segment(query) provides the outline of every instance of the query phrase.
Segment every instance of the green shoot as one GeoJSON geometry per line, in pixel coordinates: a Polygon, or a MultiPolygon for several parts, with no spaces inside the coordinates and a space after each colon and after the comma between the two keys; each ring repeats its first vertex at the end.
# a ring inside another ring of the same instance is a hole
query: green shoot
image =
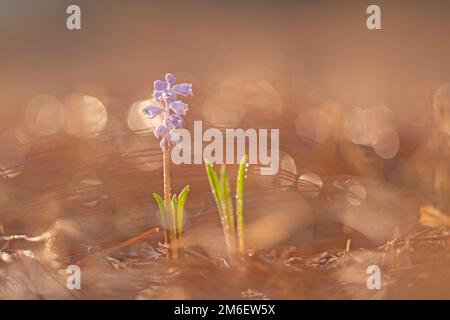
{"type": "Polygon", "coordinates": [[[153,196],[155,199],[159,208],[159,210],[163,227],[166,230],[168,230],[169,222],[168,224],[167,214],[165,206],[164,201],[160,195],[156,193],[153,193],[153,196]]]}
{"type": "Polygon", "coordinates": [[[175,219],[176,224],[177,236],[178,239],[181,239],[182,231],[183,231],[184,211],[184,207],[187,200],[187,198],[189,191],[189,187],[187,184],[182,190],[179,196],[178,197],[178,202],[175,219]]]}
{"type": "Polygon", "coordinates": [[[238,246],[239,252],[243,253],[245,251],[244,240],[244,203],[245,185],[245,181],[246,163],[248,157],[244,156],[241,161],[239,168],[237,180],[236,191],[236,208],[237,208],[236,212],[237,220],[238,246]]]}
{"type": "Polygon", "coordinates": [[[177,195],[175,194],[172,195],[171,204],[172,223],[171,228],[171,243],[174,243],[178,238],[177,225],[176,221],[177,215],[177,195]]]}
{"type": "Polygon", "coordinates": [[[245,183],[245,177],[247,161],[247,157],[245,154],[240,163],[237,177],[236,188],[236,212],[234,212],[231,193],[230,191],[229,180],[226,166],[222,165],[219,179],[211,164],[210,165],[207,161],[205,166],[210,185],[220,216],[226,244],[229,256],[233,256],[236,251],[242,254],[245,252],[244,231],[244,205],[245,183]]]}
{"type": "Polygon", "coordinates": [[[219,213],[224,234],[226,246],[228,251],[230,252],[234,251],[231,243],[231,239],[229,231],[229,225],[225,209],[226,209],[223,199],[223,194],[221,186],[218,177],[211,164],[205,161],[207,175],[210,183],[211,188],[219,213]]]}
{"type": "Polygon", "coordinates": [[[221,173],[220,184],[222,195],[222,199],[223,199],[222,203],[224,212],[227,218],[228,228],[230,239],[230,244],[234,249],[236,246],[236,229],[234,215],[233,210],[233,206],[231,197],[230,190],[228,175],[226,166],[222,164],[221,169],[221,173]]]}
{"type": "MultiPolygon", "coordinates": [[[[170,208],[167,208],[163,199],[159,194],[155,193],[153,195],[158,205],[161,217],[162,224],[166,234],[166,238],[170,240],[172,244],[175,244],[176,240],[181,241],[182,239],[183,229],[184,209],[189,191],[189,186],[185,186],[178,197],[176,194],[173,195],[170,204],[170,208]]],[[[178,248],[174,246],[173,251],[173,256],[176,257],[178,256],[178,248]]]]}

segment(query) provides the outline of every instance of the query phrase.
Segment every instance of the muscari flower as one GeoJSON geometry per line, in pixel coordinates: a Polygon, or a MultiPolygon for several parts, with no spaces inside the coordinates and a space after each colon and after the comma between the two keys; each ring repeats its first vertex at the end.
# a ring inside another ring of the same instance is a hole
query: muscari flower
{"type": "Polygon", "coordinates": [[[167,73],[165,77],[165,81],[161,80],[154,81],[154,90],[152,95],[154,99],[163,105],[165,107],[155,106],[147,106],[143,111],[146,117],[152,119],[161,114],[163,114],[164,118],[162,124],[155,129],[154,133],[157,138],[161,138],[160,144],[161,148],[172,146],[179,142],[179,136],[175,133],[175,129],[183,127],[183,118],[188,110],[188,105],[185,103],[177,99],[177,95],[185,96],[192,95],[192,84],[189,83],[175,84],[176,78],[173,74],[167,73]]]}

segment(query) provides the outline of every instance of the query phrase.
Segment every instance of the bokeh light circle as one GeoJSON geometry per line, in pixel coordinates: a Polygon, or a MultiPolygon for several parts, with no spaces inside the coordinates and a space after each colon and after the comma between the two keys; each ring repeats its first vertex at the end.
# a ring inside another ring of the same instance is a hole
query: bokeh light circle
{"type": "Polygon", "coordinates": [[[41,94],[32,98],[28,104],[25,111],[25,121],[27,126],[34,135],[39,136],[43,136],[53,134],[59,131],[63,127],[64,121],[64,109],[61,102],[53,96],[41,94]]]}
{"type": "Polygon", "coordinates": [[[108,120],[108,116],[106,108],[100,100],[92,96],[75,94],[69,97],[66,102],[65,108],[64,129],[67,134],[78,137],[91,137],[96,136],[102,132],[105,128],[108,120]]]}

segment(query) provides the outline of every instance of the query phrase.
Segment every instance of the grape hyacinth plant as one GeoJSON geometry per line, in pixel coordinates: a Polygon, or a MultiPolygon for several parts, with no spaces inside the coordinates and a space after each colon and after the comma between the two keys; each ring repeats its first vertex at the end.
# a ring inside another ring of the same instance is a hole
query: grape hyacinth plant
{"type": "Polygon", "coordinates": [[[152,95],[158,106],[153,105],[145,107],[143,111],[147,118],[153,119],[159,115],[163,115],[163,121],[154,131],[155,137],[160,139],[160,145],[163,152],[163,162],[164,198],[155,193],[153,195],[159,207],[163,226],[165,230],[165,241],[168,248],[168,258],[176,258],[178,255],[178,249],[176,242],[181,240],[183,220],[184,207],[189,190],[189,186],[185,187],[178,197],[171,194],[170,167],[170,156],[172,147],[176,145],[179,141],[179,137],[174,130],[183,127],[184,117],[188,110],[188,105],[180,100],[178,100],[178,95],[183,96],[192,95],[192,84],[188,83],[176,84],[176,79],[173,74],[167,73],[165,77],[165,81],[159,80],[154,81],[154,90],[152,95]]]}
{"type": "Polygon", "coordinates": [[[236,252],[243,254],[245,253],[244,232],[244,205],[245,183],[247,167],[247,155],[244,155],[241,160],[237,175],[236,188],[236,211],[234,211],[226,164],[221,166],[220,178],[214,170],[211,164],[205,161],[206,171],[210,185],[219,213],[224,234],[226,246],[230,260],[234,257],[236,252]]]}

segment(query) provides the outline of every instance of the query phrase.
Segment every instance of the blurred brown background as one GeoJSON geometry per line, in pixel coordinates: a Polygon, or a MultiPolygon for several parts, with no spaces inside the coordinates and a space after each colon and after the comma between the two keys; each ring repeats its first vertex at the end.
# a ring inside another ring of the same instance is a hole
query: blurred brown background
{"type": "MultiPolygon", "coordinates": [[[[422,188],[422,181],[429,177],[429,187],[423,187],[432,196],[435,191],[435,173],[417,174],[415,159],[411,170],[397,171],[411,162],[417,152],[427,156],[426,144],[435,124],[433,118],[433,98],[437,88],[450,81],[450,3],[446,1],[377,1],[382,13],[382,31],[369,31],[366,27],[368,1],[170,1],[95,1],[5,0],[0,3],[0,167],[4,179],[0,180],[0,217],[9,233],[44,231],[58,216],[83,216],[83,230],[99,238],[98,228],[104,228],[106,233],[130,235],[153,224],[148,217],[151,193],[161,189],[158,147],[135,102],[150,98],[153,80],[161,78],[167,71],[176,74],[180,82],[193,82],[195,95],[189,101],[188,128],[193,120],[205,119],[212,124],[281,128],[281,148],[290,153],[297,166],[295,175],[306,169],[325,175],[351,174],[396,183],[400,189],[416,191],[422,188]],[[354,109],[381,105],[373,115],[374,122],[392,121],[390,136],[368,156],[353,144],[359,137],[352,137],[370,130],[352,117],[354,109]],[[66,30],[66,8],[70,3],[81,6],[82,31],[66,30]],[[291,136],[303,136],[323,146],[311,149],[291,136]],[[110,226],[94,222],[99,211],[108,215],[110,226]],[[127,229],[126,223],[135,223],[134,227],[127,229]]],[[[176,187],[190,181],[175,170],[174,177],[176,187]]],[[[441,163],[443,172],[448,169],[445,155],[441,163]]]]}
{"type": "Polygon", "coordinates": [[[168,71],[184,75],[184,79],[194,82],[199,104],[194,110],[200,109],[203,94],[214,89],[214,82],[229,74],[250,75],[267,79],[283,97],[283,107],[297,109],[307,102],[313,103],[325,99],[331,99],[341,103],[356,104],[379,98],[396,110],[400,119],[407,123],[428,115],[423,102],[439,85],[448,81],[450,46],[448,40],[450,5],[447,1],[376,1],[382,12],[382,31],[368,31],[365,24],[367,1],[149,1],[67,1],[6,1],[0,4],[1,74],[2,128],[20,121],[23,115],[19,112],[36,93],[47,93],[60,97],[78,90],[97,92],[101,91],[108,100],[108,111],[119,112],[126,106],[149,93],[152,81],[168,71]],[[82,31],[68,31],[64,25],[68,15],[64,12],[69,4],[78,4],[82,11],[82,31]]]}

